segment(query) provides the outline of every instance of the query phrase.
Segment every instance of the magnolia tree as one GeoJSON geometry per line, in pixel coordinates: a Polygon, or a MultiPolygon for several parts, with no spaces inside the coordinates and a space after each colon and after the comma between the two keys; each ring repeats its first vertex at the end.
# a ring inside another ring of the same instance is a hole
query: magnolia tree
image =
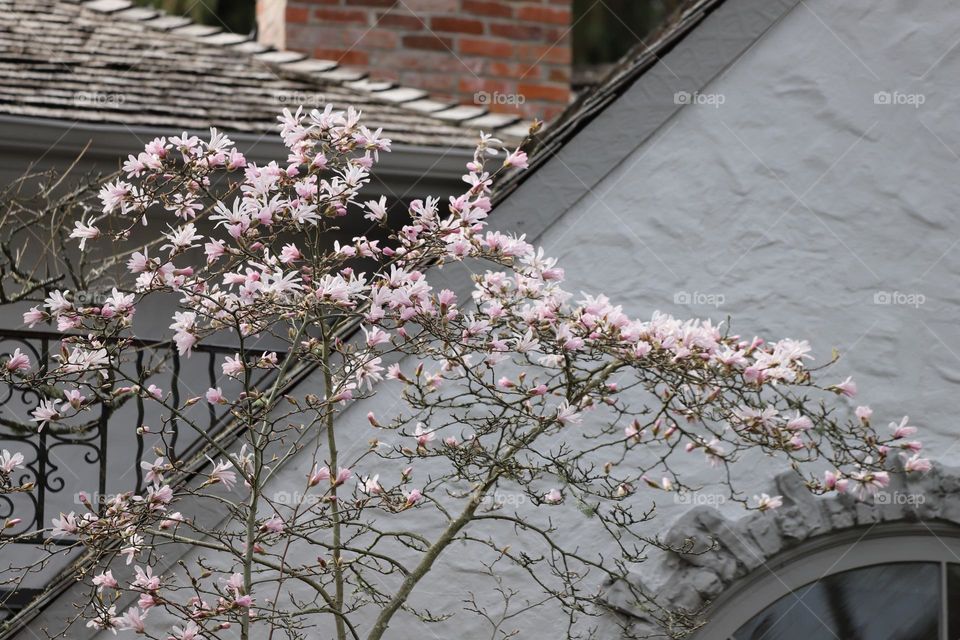
{"type": "MultiPolygon", "coordinates": [[[[888,433],[874,429],[867,406],[850,419],[837,417],[837,399],[857,393],[852,380],[824,383],[808,365],[810,346],[799,340],[742,339],[723,326],[656,313],[648,320],[633,319],[602,294],[575,296],[563,289],[564,270],[524,238],[487,229],[492,184],[501,172],[524,169],[527,156],[483,135],[464,176],[465,192],[442,204],[431,197],[390,213],[385,198],[360,204],[360,192],[389,140],[362,125],[358,111],[283,112],[279,130],[290,156],[263,166],[248,163],[223,133],[154,139],[99,193],[103,207],[80,215],[70,233],[84,251],[105,242],[129,272],[129,281],[96,305],[85,305],[69,290],[45,290],[45,300],[23,316],[29,327],[49,323],[70,334],[54,367],[39,368],[18,350],[2,366],[7,384],[41,391],[44,398],[32,415],[36,430],[52,429],[99,407],[138,397],[158,407],[160,424],[111,424],[111,429],[145,429],[160,436],[156,460],[142,462],[149,488],[143,494],[123,493],[58,516],[46,533],[65,541],[53,550],[82,549],[80,576],[90,595],[76,606],[87,626],[161,639],[315,637],[376,640],[387,636],[400,611],[425,625],[452,615],[476,615],[490,625],[490,637],[511,637],[516,619],[542,606],[564,611],[568,636],[590,635],[590,617],[604,614],[602,586],[622,580],[642,607],[679,637],[689,631],[684,613],[661,609],[654,594],[625,579],[661,541],[648,525],[664,495],[697,489],[681,470],[703,466],[745,509],[771,510],[781,505],[779,496],[745,496],[737,468],[752,450],[778,458],[802,477],[813,493],[848,491],[865,498],[887,484],[889,467],[900,457],[907,472],[929,468],[905,420],[888,433]],[[123,366],[137,349],[132,330],[135,311],[146,297],[173,293],[180,302],[170,317],[171,340],[185,358],[204,340],[235,343],[236,353],[218,362],[225,384],[180,400],[123,366]],[[418,608],[415,597],[455,544],[461,564],[473,556],[505,605],[495,610],[469,596],[459,612],[418,608]],[[237,440],[212,437],[187,409],[200,402],[228,408],[237,440]],[[205,442],[203,464],[179,458],[162,445],[174,420],[205,442]],[[553,516],[575,505],[588,516],[597,531],[592,547],[572,543],[553,516]],[[389,415],[369,413],[362,424],[337,418],[353,404],[387,392],[401,397],[389,415]],[[436,290],[430,275],[456,262],[474,271],[472,291],[436,290]],[[329,239],[352,217],[369,221],[370,232],[342,244],[329,239]],[[310,470],[294,482],[280,472],[294,456],[310,470]],[[323,392],[302,393],[292,383],[306,374],[323,392]],[[146,243],[132,241],[142,224],[156,232],[146,243]],[[495,499],[502,491],[524,498],[511,503],[495,499]],[[256,348],[266,336],[283,348],[256,348]]],[[[4,450],[0,470],[3,492],[34,492],[22,454],[4,450]]],[[[25,572],[11,559],[4,567],[9,582],[25,572]]]]}

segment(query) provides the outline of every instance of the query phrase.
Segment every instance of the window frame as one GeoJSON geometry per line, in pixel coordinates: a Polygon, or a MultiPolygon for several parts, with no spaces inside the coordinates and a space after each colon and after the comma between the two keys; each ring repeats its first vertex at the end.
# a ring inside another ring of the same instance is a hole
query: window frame
{"type": "Polygon", "coordinates": [[[849,529],[815,538],[774,556],[721,594],[707,609],[704,616],[708,622],[693,636],[694,640],[733,639],[734,633],[756,615],[795,590],[830,575],[864,567],[904,562],[924,562],[940,564],[940,640],[948,640],[947,564],[960,564],[960,528],[946,523],[921,522],[877,524],[849,529]]]}

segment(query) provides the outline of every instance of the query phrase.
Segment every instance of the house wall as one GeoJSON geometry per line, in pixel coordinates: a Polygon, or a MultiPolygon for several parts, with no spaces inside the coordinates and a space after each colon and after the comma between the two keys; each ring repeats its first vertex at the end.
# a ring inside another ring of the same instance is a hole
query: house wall
{"type": "MultiPolygon", "coordinates": [[[[855,373],[862,393],[848,405],[871,404],[880,423],[908,414],[921,428],[931,458],[948,465],[960,452],[955,415],[956,382],[960,381],[960,301],[957,290],[960,255],[955,207],[960,191],[956,175],[960,150],[960,128],[957,121],[960,22],[949,0],[844,2],[804,0],[676,114],[649,141],[630,127],[630,110],[652,99],[671,101],[673,96],[649,94],[649,87],[632,90],[609,110],[620,114],[589,140],[576,140],[498,209],[491,219],[513,227],[542,207],[544,183],[576,180],[579,169],[603,160],[604,149],[633,138],[637,145],[599,181],[583,179],[586,192],[538,240],[565,266],[570,291],[603,291],[633,315],[645,317],[658,308],[679,315],[727,319],[740,334],[809,339],[820,364],[836,347],[844,356],[827,376],[838,380],[855,373]]],[[[430,603],[432,613],[458,608],[466,592],[487,590],[490,582],[468,569],[473,558],[454,550],[442,557],[433,579],[417,590],[417,603],[430,603]]],[[[387,637],[482,637],[477,617],[460,613],[424,632],[417,622],[400,615],[387,637]]],[[[520,624],[523,638],[562,638],[565,618],[543,608],[520,624]]],[[[592,527],[578,510],[562,507],[550,512],[571,543],[592,544],[592,527]]],[[[777,463],[760,458],[742,467],[745,494],[770,490],[777,463]]],[[[385,412],[394,399],[387,393],[349,409],[341,424],[362,424],[366,411],[385,412]]],[[[703,495],[710,496],[716,475],[695,457],[687,464],[688,481],[704,483],[703,495]]],[[[690,504],[658,503],[657,531],[690,509],[690,504]]],[[[303,476],[313,461],[305,458],[277,476],[278,488],[303,476]]],[[[660,569],[656,559],[641,570],[645,581],[656,585],[660,569]]],[[[736,513],[739,507],[720,503],[721,512],[736,513]]],[[[616,637],[608,625],[598,637],[616,637]]]]}

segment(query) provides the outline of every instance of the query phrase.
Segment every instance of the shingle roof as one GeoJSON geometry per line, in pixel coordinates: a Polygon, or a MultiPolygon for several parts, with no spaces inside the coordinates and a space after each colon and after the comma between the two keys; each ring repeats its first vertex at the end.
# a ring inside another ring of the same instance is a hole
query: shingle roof
{"type": "Polygon", "coordinates": [[[472,147],[478,130],[497,131],[508,138],[517,118],[489,113],[478,107],[455,106],[430,100],[425,92],[366,80],[363,72],[339,67],[335,62],[311,59],[300,53],[272,50],[247,38],[150,9],[134,6],[127,0],[0,0],[0,114],[119,125],[195,129],[213,126],[232,132],[266,133],[276,131],[276,116],[283,107],[336,105],[339,109],[351,104],[363,110],[367,126],[382,127],[388,137],[399,143],[444,147],[472,147]]]}

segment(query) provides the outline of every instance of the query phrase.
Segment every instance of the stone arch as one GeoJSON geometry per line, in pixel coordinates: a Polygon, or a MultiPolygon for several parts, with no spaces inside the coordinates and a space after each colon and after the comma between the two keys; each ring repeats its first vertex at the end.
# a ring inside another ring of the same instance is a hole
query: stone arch
{"type": "MultiPolygon", "coordinates": [[[[657,567],[658,587],[650,588],[642,576],[637,580],[663,609],[680,612],[694,620],[705,620],[711,603],[769,563],[797,548],[859,529],[867,530],[870,525],[923,523],[960,529],[960,473],[938,465],[926,474],[891,473],[891,483],[883,493],[888,496],[923,496],[922,500],[889,500],[872,503],[860,501],[848,495],[814,496],[805,487],[800,477],[794,473],[784,473],[774,479],[775,493],[782,495],[784,503],[780,509],[766,513],[752,512],[738,519],[729,519],[712,507],[698,506],[691,508],[670,526],[663,538],[670,547],[686,551],[667,553],[657,567]]],[[[649,608],[632,600],[624,585],[612,584],[604,592],[606,606],[632,620],[628,637],[659,639],[675,637],[650,614],[649,608]]]]}

